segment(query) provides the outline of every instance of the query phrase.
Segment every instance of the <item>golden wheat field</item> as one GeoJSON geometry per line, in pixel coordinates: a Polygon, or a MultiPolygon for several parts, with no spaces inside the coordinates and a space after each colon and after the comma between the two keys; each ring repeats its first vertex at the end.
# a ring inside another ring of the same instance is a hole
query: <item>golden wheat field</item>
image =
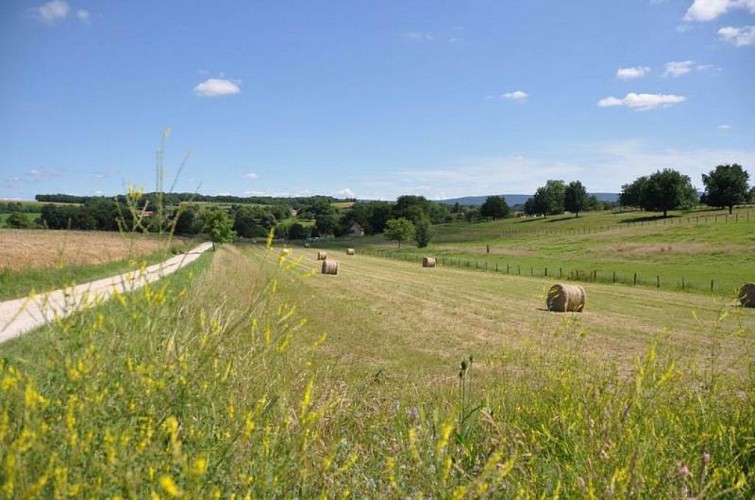
{"type": "Polygon", "coordinates": [[[28,230],[1,229],[0,234],[0,267],[14,271],[36,268],[96,265],[103,263],[148,255],[166,247],[166,239],[147,235],[100,232],[74,231],[28,230]]]}

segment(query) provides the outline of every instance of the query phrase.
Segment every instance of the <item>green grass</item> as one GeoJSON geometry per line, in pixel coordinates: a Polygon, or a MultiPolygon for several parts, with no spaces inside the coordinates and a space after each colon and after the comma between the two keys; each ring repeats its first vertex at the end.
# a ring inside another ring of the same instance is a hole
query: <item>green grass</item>
{"type": "Polygon", "coordinates": [[[174,243],[170,249],[160,251],[135,259],[127,259],[88,266],[57,266],[46,268],[34,268],[21,271],[13,271],[6,268],[0,269],[0,300],[5,300],[24,297],[32,293],[42,293],[111,276],[118,275],[139,268],[142,264],[151,265],[170,258],[175,253],[185,251],[191,247],[187,244],[174,243]]]}
{"type": "Polygon", "coordinates": [[[465,223],[434,226],[432,242],[426,249],[418,249],[410,242],[397,249],[395,243],[385,241],[382,236],[331,243],[334,247],[361,246],[365,252],[398,258],[420,258],[425,255],[435,255],[441,264],[517,274],[569,279],[627,284],[636,285],[689,291],[730,296],[746,280],[755,277],[755,212],[741,209],[727,219],[726,212],[705,210],[673,214],[672,218],[648,220],[648,214],[643,212],[586,214],[578,218],[565,216],[534,219],[511,219],[489,223],[471,224],[465,223]]]}
{"type": "Polygon", "coordinates": [[[423,269],[415,263],[359,255],[330,255],[341,262],[338,276],[320,276],[313,250],[296,250],[287,258],[259,246],[225,247],[165,281],[111,301],[105,308],[78,314],[0,346],[0,490],[5,497],[45,496],[122,497],[172,496],[331,497],[413,498],[540,497],[751,497],[755,493],[753,355],[755,313],[709,295],[587,284],[588,306],[583,314],[553,314],[542,310],[549,280],[468,272],[452,268],[423,269]]]}

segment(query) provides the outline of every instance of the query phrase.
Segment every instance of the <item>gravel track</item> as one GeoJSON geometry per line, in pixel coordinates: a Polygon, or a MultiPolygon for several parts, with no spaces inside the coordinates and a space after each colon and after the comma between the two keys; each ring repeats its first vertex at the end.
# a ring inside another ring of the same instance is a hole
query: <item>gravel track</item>
{"type": "Polygon", "coordinates": [[[42,325],[84,309],[108,299],[116,290],[123,293],[135,290],[148,283],[154,282],[170,274],[196,260],[204,252],[213,247],[211,242],[205,242],[185,254],[177,255],[161,263],[147,267],[144,271],[138,270],[111,277],[98,280],[76,286],[72,288],[61,289],[36,296],[0,302],[0,343],[19,336],[42,325]]]}

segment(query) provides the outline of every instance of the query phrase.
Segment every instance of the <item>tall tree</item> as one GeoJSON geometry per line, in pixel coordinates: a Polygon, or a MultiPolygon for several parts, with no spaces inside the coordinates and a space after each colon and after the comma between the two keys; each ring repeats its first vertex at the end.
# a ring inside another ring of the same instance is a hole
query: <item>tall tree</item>
{"type": "Polygon", "coordinates": [[[429,219],[423,218],[415,223],[415,239],[418,248],[423,248],[427,246],[431,238],[431,224],[429,219]]]}
{"type": "Polygon", "coordinates": [[[480,215],[487,218],[498,219],[507,217],[510,212],[510,208],[503,197],[499,196],[488,196],[485,201],[480,207],[480,215]]]}
{"type": "Polygon", "coordinates": [[[640,198],[641,208],[650,211],[662,211],[665,218],[668,210],[690,208],[698,201],[697,191],[692,185],[689,177],[673,169],[664,169],[649,176],[642,190],[640,198]]]}
{"type": "Polygon", "coordinates": [[[399,249],[402,241],[408,241],[413,237],[415,230],[413,223],[407,219],[402,217],[400,218],[388,220],[385,226],[384,233],[384,237],[388,240],[394,240],[398,242],[399,249]]]}
{"type": "Polygon", "coordinates": [[[643,191],[648,181],[648,176],[643,176],[638,178],[630,184],[626,184],[622,186],[622,192],[619,197],[619,202],[621,206],[628,207],[635,207],[639,208],[642,207],[641,199],[643,191]]]}
{"type": "Polygon", "coordinates": [[[546,185],[538,188],[532,198],[528,199],[528,203],[525,203],[525,211],[529,214],[542,214],[546,216],[550,214],[559,214],[564,212],[564,206],[565,184],[563,180],[547,180],[546,185]]]}
{"type": "Polygon", "coordinates": [[[575,213],[578,218],[579,212],[586,209],[590,201],[587,191],[580,181],[573,181],[566,186],[564,193],[564,206],[565,210],[575,213]]]}
{"type": "Polygon", "coordinates": [[[216,243],[221,243],[232,242],[236,235],[233,229],[233,221],[230,216],[225,210],[217,209],[211,209],[206,211],[202,215],[202,219],[204,223],[203,232],[208,235],[213,243],[213,250],[216,243]]]}
{"type": "Polygon", "coordinates": [[[732,213],[734,205],[740,204],[748,201],[749,195],[748,191],[749,187],[748,183],[749,173],[737,164],[720,165],[706,175],[702,174],[702,180],[705,186],[705,203],[711,206],[722,207],[728,207],[730,213],[732,213]]]}

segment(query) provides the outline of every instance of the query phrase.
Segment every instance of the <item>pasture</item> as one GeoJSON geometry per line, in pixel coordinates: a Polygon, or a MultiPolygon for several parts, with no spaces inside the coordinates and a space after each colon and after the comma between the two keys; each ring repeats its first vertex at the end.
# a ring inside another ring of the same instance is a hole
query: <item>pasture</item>
{"type": "Polygon", "coordinates": [[[409,243],[398,249],[395,242],[387,242],[380,236],[344,242],[342,246],[362,246],[366,252],[392,257],[418,259],[425,255],[434,255],[440,264],[485,269],[512,274],[624,284],[729,296],[735,293],[745,276],[755,279],[755,215],[751,209],[739,209],[730,216],[720,211],[704,210],[672,213],[673,217],[658,220],[643,212],[617,213],[588,213],[577,218],[569,216],[507,220],[477,224],[459,223],[434,226],[431,244],[426,249],[417,249],[409,243]]]}

